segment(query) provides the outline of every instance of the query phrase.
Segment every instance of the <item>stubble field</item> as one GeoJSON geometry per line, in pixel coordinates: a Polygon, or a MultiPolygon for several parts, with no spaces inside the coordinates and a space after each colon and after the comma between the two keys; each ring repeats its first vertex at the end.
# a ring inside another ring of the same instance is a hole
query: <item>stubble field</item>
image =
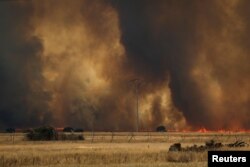
{"type": "MultiPolygon", "coordinates": [[[[24,134],[19,133],[13,134],[0,134],[0,167],[7,167],[23,166],[32,167],[80,167],[84,166],[89,167],[107,166],[114,167],[118,166],[125,167],[179,167],[203,167],[207,166],[207,152],[169,152],[168,149],[171,144],[179,142],[181,143],[183,147],[190,146],[194,144],[200,145],[204,145],[205,141],[212,140],[226,144],[240,140],[250,144],[250,133],[178,133],[174,132],[160,133],[149,132],[131,133],[101,133],[103,132],[91,133],[85,132],[84,134],[85,140],[81,141],[27,141],[24,134]]],[[[250,150],[249,146],[246,147],[234,148],[223,147],[222,150],[236,149],[237,150],[250,150]]]]}

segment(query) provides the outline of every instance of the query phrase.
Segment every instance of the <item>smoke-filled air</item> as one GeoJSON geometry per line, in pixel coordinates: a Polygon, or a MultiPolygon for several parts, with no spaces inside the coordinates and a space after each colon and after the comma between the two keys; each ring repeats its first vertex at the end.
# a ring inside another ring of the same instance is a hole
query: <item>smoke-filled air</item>
{"type": "Polygon", "coordinates": [[[56,127],[63,127],[67,126],[80,127],[86,130],[94,129],[100,131],[132,131],[136,129],[138,117],[139,131],[154,130],[158,125],[163,125],[172,130],[192,130],[203,128],[214,130],[224,129],[229,130],[250,129],[250,0],[244,0],[112,0],[46,0],[42,1],[30,0],[21,0],[17,1],[0,1],[0,128],[10,127],[25,128],[49,125],[56,127]]]}

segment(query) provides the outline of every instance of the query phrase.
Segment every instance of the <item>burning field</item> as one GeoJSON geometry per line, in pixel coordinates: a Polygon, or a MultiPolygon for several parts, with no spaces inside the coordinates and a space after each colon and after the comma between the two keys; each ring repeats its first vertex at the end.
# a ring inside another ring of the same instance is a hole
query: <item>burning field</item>
{"type": "Polygon", "coordinates": [[[35,127],[49,124],[55,127],[63,127],[68,126],[81,127],[86,130],[94,129],[100,131],[134,131],[137,123],[137,96],[139,114],[138,119],[140,132],[153,130],[160,125],[164,125],[169,129],[181,131],[191,131],[201,129],[229,131],[250,130],[250,51],[249,47],[250,23],[250,0],[208,0],[204,1],[194,0],[136,0],[83,0],[37,1],[33,0],[27,1],[19,1],[0,1],[0,8],[0,116],[0,128],[14,127],[21,128],[35,127]]]}

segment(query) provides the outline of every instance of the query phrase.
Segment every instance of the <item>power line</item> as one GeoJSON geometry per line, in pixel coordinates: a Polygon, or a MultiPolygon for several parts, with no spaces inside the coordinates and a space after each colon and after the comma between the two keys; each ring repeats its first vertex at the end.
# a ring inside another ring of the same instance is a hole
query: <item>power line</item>
{"type": "Polygon", "coordinates": [[[139,114],[139,87],[141,86],[142,82],[140,79],[135,79],[131,80],[128,82],[132,83],[135,89],[136,97],[136,131],[139,132],[140,126],[139,128],[140,123],[139,114]]]}

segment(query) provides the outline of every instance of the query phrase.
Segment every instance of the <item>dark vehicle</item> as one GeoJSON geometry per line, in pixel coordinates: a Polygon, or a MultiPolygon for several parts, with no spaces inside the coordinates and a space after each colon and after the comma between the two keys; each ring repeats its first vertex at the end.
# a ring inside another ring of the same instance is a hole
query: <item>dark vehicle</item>
{"type": "Polygon", "coordinates": [[[65,127],[63,130],[63,132],[74,132],[74,129],[71,127],[65,127]]]}
{"type": "Polygon", "coordinates": [[[165,127],[166,126],[160,125],[162,126],[158,126],[156,129],[157,132],[167,132],[167,131],[165,127]]]}

